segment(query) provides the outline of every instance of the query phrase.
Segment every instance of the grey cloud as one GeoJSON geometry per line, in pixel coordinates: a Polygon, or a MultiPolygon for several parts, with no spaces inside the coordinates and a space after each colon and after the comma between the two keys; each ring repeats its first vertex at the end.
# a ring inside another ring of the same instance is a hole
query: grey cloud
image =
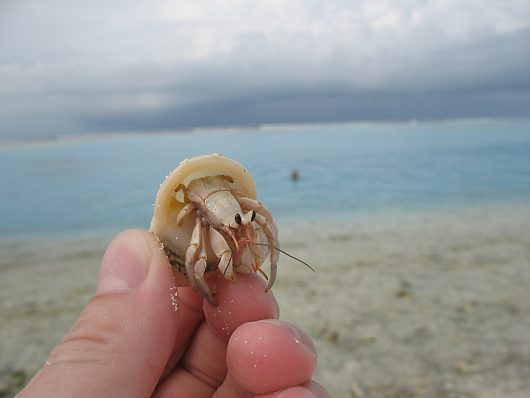
{"type": "MultiPolygon", "coordinates": [[[[167,129],[202,126],[292,122],[442,118],[486,116],[530,116],[530,49],[527,45],[530,31],[521,15],[505,11],[477,22],[472,20],[475,9],[463,10],[462,24],[457,26],[451,12],[426,9],[422,2],[392,3],[394,8],[384,8],[386,3],[365,1],[356,9],[346,2],[312,2],[305,15],[293,17],[292,26],[287,18],[270,21],[270,28],[261,22],[260,15],[279,16],[282,10],[258,10],[246,20],[235,12],[246,3],[234,2],[234,10],[219,11],[228,23],[220,25],[212,13],[185,2],[190,9],[172,18],[144,12],[148,3],[139,2],[133,7],[126,2],[109,5],[97,1],[90,9],[80,3],[56,0],[54,8],[32,1],[21,1],[21,7],[8,6],[0,21],[0,137],[36,136],[88,132],[167,129]],[[252,30],[251,23],[263,24],[252,30]],[[443,22],[454,25],[446,29],[443,22]]],[[[160,5],[171,11],[171,2],[158,1],[160,5]]]]}

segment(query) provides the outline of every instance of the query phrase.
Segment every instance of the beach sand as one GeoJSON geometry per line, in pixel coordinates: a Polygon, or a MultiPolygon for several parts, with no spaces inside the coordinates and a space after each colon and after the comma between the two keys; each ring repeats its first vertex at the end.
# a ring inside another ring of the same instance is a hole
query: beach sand
{"type": "MultiPolygon", "coordinates": [[[[281,307],[281,318],[299,325],[311,335],[318,349],[319,363],[315,378],[330,390],[332,397],[530,397],[530,204],[496,204],[434,212],[382,213],[361,216],[308,218],[304,220],[279,219],[282,248],[316,266],[316,274],[285,256],[281,257],[278,280],[273,289],[281,307]]],[[[94,292],[99,262],[110,236],[48,242],[0,242],[0,397],[12,397],[42,365],[53,347],[71,326],[82,308],[94,292]]]]}

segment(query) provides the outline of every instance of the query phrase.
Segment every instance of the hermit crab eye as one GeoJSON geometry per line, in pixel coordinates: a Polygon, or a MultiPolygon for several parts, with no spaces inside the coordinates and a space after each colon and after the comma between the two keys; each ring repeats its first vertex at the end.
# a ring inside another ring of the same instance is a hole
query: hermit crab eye
{"type": "Polygon", "coordinates": [[[241,217],[239,213],[236,213],[235,218],[235,222],[239,225],[241,225],[242,221],[241,217]]]}
{"type": "Polygon", "coordinates": [[[251,218],[251,222],[253,222],[255,219],[256,215],[256,211],[254,210],[253,210],[251,218]]]}

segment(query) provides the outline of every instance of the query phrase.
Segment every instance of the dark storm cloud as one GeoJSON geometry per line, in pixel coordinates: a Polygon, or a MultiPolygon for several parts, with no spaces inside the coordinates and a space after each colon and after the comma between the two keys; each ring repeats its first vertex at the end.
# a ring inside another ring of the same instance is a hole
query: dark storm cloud
{"type": "Polygon", "coordinates": [[[374,120],[499,116],[530,116],[530,91],[529,6],[519,1],[507,2],[500,8],[495,1],[461,3],[453,6],[440,0],[427,3],[418,1],[362,1],[355,5],[340,1],[299,3],[286,1],[249,7],[243,0],[200,4],[190,1],[123,2],[92,2],[89,8],[84,2],[57,0],[53,2],[21,1],[0,9],[0,137],[38,136],[71,133],[167,129],[204,126],[323,121],[374,120]]]}

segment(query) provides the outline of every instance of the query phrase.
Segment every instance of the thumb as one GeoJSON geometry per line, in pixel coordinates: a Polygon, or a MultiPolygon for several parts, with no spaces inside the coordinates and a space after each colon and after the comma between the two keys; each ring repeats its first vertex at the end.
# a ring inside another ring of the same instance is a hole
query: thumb
{"type": "Polygon", "coordinates": [[[151,395],[169,359],[176,338],[177,316],[172,306],[170,297],[174,284],[171,270],[159,245],[151,235],[143,231],[125,231],[118,235],[110,244],[102,260],[96,295],[89,302],[72,328],[57,347],[53,350],[46,364],[20,394],[20,398],[49,396],[58,397],[114,397],[118,396],[135,397],[146,397],[151,395]]]}

